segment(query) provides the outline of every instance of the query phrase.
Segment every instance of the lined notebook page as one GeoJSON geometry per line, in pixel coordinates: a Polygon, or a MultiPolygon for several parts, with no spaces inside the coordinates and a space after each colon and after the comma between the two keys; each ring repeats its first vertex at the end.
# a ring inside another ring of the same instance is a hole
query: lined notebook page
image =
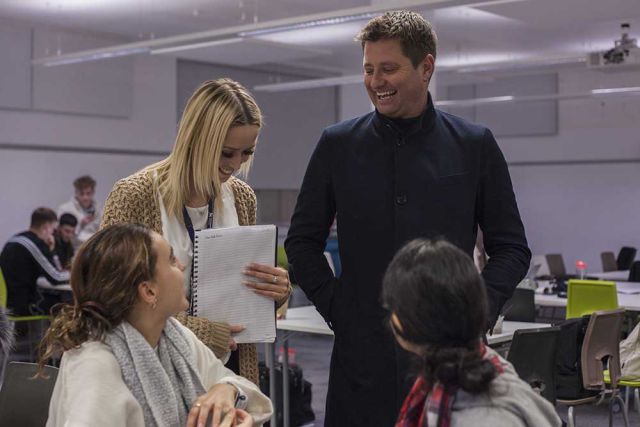
{"type": "Polygon", "coordinates": [[[194,281],[193,285],[194,299],[194,315],[216,321],[242,325],[247,329],[233,336],[237,343],[274,342],[276,334],[275,321],[275,308],[273,300],[256,294],[242,282],[253,279],[241,273],[246,266],[252,262],[273,266],[275,261],[276,235],[276,225],[260,225],[200,230],[195,233],[194,248],[194,281]]]}

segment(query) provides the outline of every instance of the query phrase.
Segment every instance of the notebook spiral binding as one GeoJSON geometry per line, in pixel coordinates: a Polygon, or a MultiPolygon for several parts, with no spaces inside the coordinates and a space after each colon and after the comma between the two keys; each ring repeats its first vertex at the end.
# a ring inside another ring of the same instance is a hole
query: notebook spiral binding
{"type": "Polygon", "coordinates": [[[197,232],[194,237],[193,252],[193,256],[191,278],[191,304],[190,310],[192,315],[197,315],[198,309],[198,298],[197,294],[198,282],[197,278],[198,266],[198,249],[199,237],[197,232]]]}

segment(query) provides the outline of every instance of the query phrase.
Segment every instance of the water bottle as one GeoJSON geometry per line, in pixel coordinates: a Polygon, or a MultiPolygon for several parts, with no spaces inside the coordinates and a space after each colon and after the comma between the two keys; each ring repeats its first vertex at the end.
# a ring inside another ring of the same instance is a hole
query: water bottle
{"type": "Polygon", "coordinates": [[[576,270],[576,277],[579,279],[584,279],[586,275],[587,264],[583,261],[581,260],[577,260],[575,264],[576,270]]]}

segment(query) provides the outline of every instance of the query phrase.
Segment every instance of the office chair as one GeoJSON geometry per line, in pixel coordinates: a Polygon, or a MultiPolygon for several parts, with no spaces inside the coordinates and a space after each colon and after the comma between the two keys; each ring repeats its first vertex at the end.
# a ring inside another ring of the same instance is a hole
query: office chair
{"type": "Polygon", "coordinates": [[[504,305],[503,313],[505,317],[504,320],[526,322],[535,322],[536,313],[534,297],[535,297],[535,291],[531,289],[516,288],[512,296],[504,305]]]}
{"type": "Polygon", "coordinates": [[[628,417],[625,404],[619,393],[618,384],[621,373],[619,351],[619,343],[624,313],[624,309],[618,309],[607,311],[597,311],[591,314],[581,352],[582,382],[585,389],[600,391],[597,396],[570,400],[558,399],[557,402],[562,405],[568,406],[568,427],[575,427],[574,406],[601,401],[606,392],[611,392],[609,403],[609,425],[612,426],[613,416],[613,409],[616,403],[626,410],[622,411],[625,426],[629,427],[628,417]],[[609,369],[611,388],[607,389],[605,380],[604,361],[607,360],[609,369]]]}
{"type": "Polygon", "coordinates": [[[0,419],[6,426],[45,426],[48,416],[49,404],[58,372],[57,367],[45,366],[44,373],[46,378],[33,378],[37,371],[37,365],[33,363],[11,362],[7,367],[4,381],[0,390],[0,419]]]}
{"type": "Polygon", "coordinates": [[[636,247],[628,247],[626,246],[621,248],[618,254],[616,262],[617,262],[617,270],[629,270],[635,258],[637,251],[636,247]]]}
{"type": "Polygon", "coordinates": [[[516,330],[508,354],[507,359],[514,367],[520,378],[526,382],[541,395],[555,406],[556,398],[556,355],[557,343],[560,332],[560,327],[551,327],[535,329],[516,330]]]}
{"type": "Polygon", "coordinates": [[[568,293],[566,315],[566,319],[577,318],[594,312],[598,310],[610,310],[618,308],[617,288],[615,282],[592,280],[584,280],[572,279],[568,281],[568,293]]]}
{"type": "Polygon", "coordinates": [[[613,252],[609,251],[605,252],[602,252],[600,256],[601,257],[602,267],[602,271],[605,272],[614,271],[618,270],[615,255],[613,252]]]}
{"type": "Polygon", "coordinates": [[[631,265],[629,273],[628,281],[631,282],[640,282],[640,261],[634,261],[631,265]]]}

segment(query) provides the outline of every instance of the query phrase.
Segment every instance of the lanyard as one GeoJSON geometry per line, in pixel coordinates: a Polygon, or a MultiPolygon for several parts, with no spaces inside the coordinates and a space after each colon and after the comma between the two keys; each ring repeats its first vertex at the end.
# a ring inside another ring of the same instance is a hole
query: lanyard
{"type": "MultiPolygon", "coordinates": [[[[186,228],[189,236],[192,243],[192,251],[194,251],[195,231],[191,219],[185,206],[183,206],[183,217],[186,228]]],[[[194,304],[192,288],[193,284],[194,274],[194,262],[192,256],[191,269],[190,279],[189,286],[189,297],[190,301],[189,314],[193,316],[193,308],[194,304]]],[[[208,215],[207,219],[206,228],[213,228],[213,204],[212,199],[209,199],[208,204],[208,215]]]]}
{"type": "MultiPolygon", "coordinates": [[[[185,206],[183,206],[183,218],[188,234],[193,246],[195,238],[195,231],[190,217],[185,206]]],[[[213,228],[213,203],[211,199],[208,202],[208,214],[206,226],[205,228],[213,228]]]]}

